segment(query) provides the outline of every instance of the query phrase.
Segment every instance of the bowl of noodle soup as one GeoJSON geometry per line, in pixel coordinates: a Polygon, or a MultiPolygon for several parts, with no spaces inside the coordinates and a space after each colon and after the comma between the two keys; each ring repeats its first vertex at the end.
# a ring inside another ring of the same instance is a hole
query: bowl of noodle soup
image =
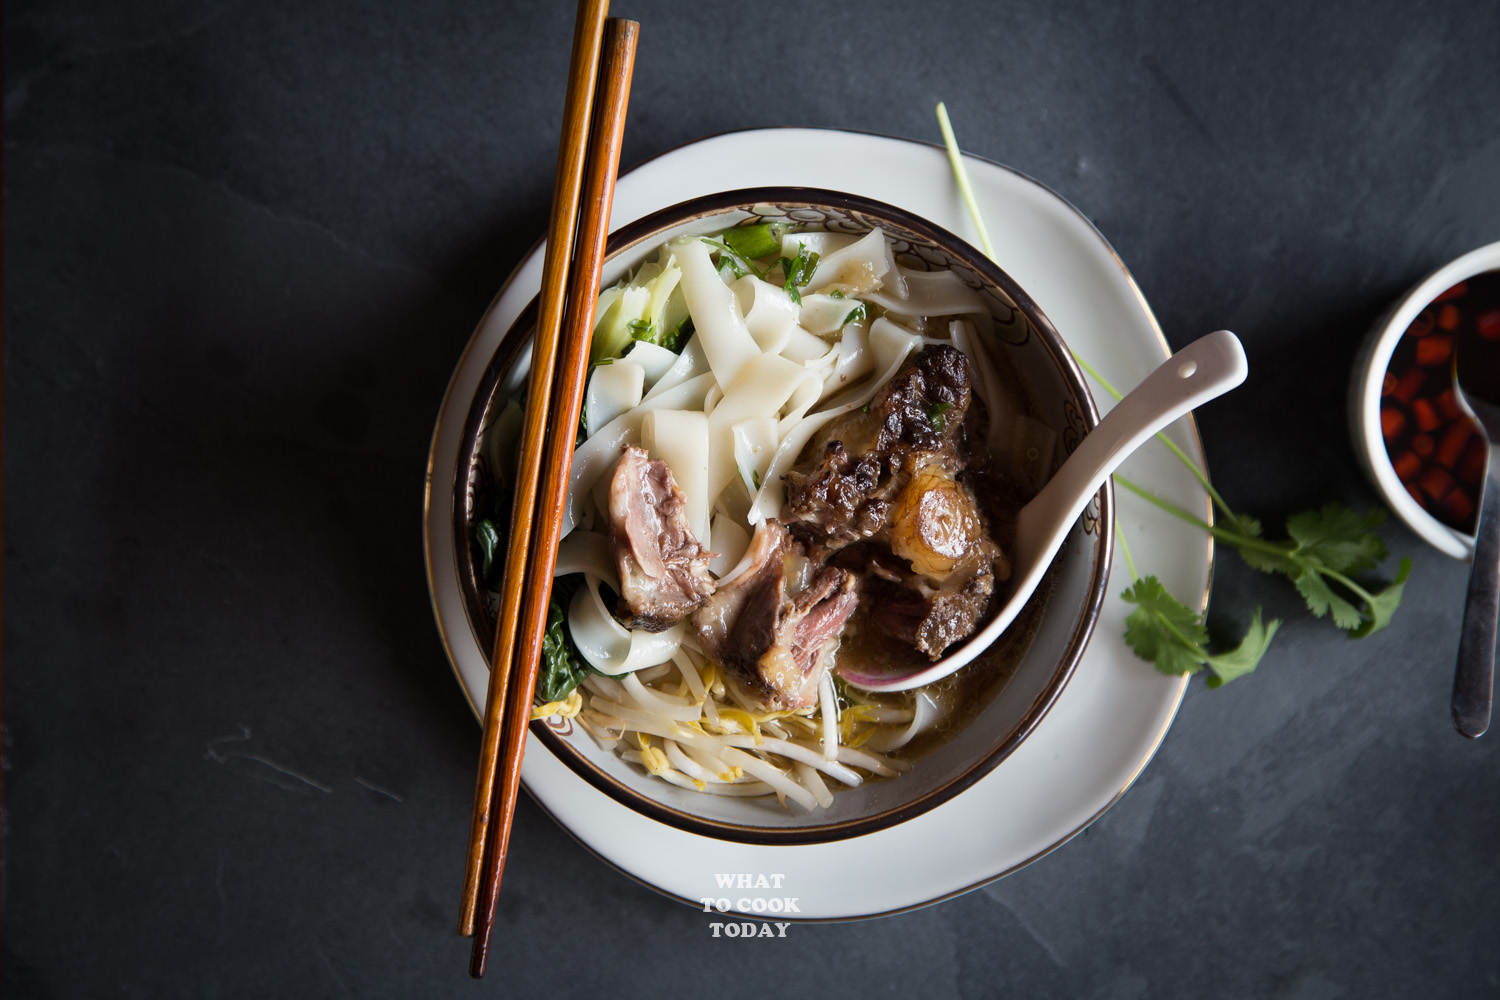
{"type": "MultiPolygon", "coordinates": [[[[1073,673],[1100,612],[1112,553],[1113,500],[1107,483],[1071,531],[1060,554],[1017,621],[959,672],[924,689],[871,693],[841,679],[840,666],[926,661],[963,649],[965,637],[1005,600],[1009,516],[1039,488],[1099,417],[1086,385],[1056,329],[1012,278],[957,236],[897,208],[853,195],[805,188],[761,188],[703,196],[628,224],[609,239],[584,417],[578,436],[543,673],[531,730],[546,748],[596,788],[653,819],[702,835],[747,843],[810,844],[863,835],[919,815],[962,792],[1003,762],[1039,723],[1073,673]],[[629,497],[645,493],[657,505],[632,536],[629,497]],[[765,628],[751,628],[752,608],[769,601],[765,628]],[[660,552],[639,553],[641,534],[661,540],[660,552]]],[[[469,406],[454,479],[453,528],[459,580],[472,638],[487,660],[495,634],[496,597],[537,306],[533,301],[502,339],[469,406]]]]}

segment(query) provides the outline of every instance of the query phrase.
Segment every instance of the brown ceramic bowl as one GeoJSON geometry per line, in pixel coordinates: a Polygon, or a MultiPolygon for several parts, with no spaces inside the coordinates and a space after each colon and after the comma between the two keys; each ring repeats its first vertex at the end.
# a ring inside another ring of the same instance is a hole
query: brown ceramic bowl
{"type": "MultiPolygon", "coordinates": [[[[915,761],[911,773],[836,791],[831,807],[814,811],[782,806],[775,798],[722,798],[677,788],[601,748],[585,730],[568,720],[537,721],[531,727],[547,749],[595,787],[644,815],[697,834],[746,843],[799,844],[825,842],[870,833],[920,815],[965,790],[1002,763],[1039,723],[1068,681],[1093,630],[1104,597],[1112,551],[1112,496],[1107,485],[1075,526],[1051,570],[1017,622],[989,649],[955,677],[964,685],[967,718],[915,761]]],[[[801,227],[862,234],[877,226],[889,235],[899,265],[922,270],[952,269],[981,294],[994,320],[996,356],[1028,400],[1030,414],[1056,431],[1060,445],[1053,467],[1099,419],[1090,393],[1060,336],[1026,293],[1002,270],[957,236],[897,208],[850,194],[806,188],[762,188],[707,195],[660,211],[624,227],[610,238],[603,278],[606,287],[626,275],[666,241],[686,234],[707,234],[767,218],[781,218],[801,227]]],[[[503,338],[468,409],[453,485],[453,529],[459,579],[471,635],[454,639],[476,643],[487,661],[494,637],[494,600],[480,585],[474,525],[491,485],[482,455],[483,432],[507,401],[524,393],[537,306],[534,300],[503,338]]],[[[1004,600],[1002,583],[994,603],[1004,600]]]]}

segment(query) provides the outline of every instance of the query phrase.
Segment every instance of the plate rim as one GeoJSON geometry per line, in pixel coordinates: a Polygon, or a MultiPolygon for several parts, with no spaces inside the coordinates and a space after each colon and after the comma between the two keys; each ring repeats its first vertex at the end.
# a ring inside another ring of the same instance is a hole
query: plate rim
{"type": "MultiPolygon", "coordinates": [[[[1169,708],[1143,754],[1108,800],[1079,824],[1050,843],[1004,869],[923,900],[871,912],[823,916],[780,915],[797,923],[836,923],[878,918],[922,909],[986,886],[1030,865],[1068,843],[1104,815],[1132,787],[1160,749],[1182,705],[1190,678],[1185,674],[1174,682],[1169,708]]],[[[493,311],[545,242],[545,237],[534,242],[503,282],[478,320],[456,363],[439,407],[429,445],[423,508],[423,550],[430,602],[447,661],[461,692],[478,720],[483,714],[468,689],[456,659],[434,587],[434,551],[430,528],[433,500],[433,476],[437,445],[451,404],[454,387],[493,311]]],[[[965,159],[1004,172],[1033,187],[1083,224],[1114,264],[1165,357],[1172,349],[1136,280],[1111,243],[1085,213],[1057,191],[1020,170],[997,161],[965,152],[965,159]]],[[[694,147],[730,137],[793,132],[827,133],[946,151],[942,144],[866,130],[804,126],[775,126],[720,131],[675,145],[638,162],[620,175],[622,179],[664,158],[694,147]]],[[[522,780],[528,794],[541,810],[588,852],[623,875],[663,896],[696,908],[698,904],[635,873],[583,839],[522,780]]],[[[1212,588],[1216,549],[1211,534],[1205,542],[1205,580],[1198,610],[1206,611],[1212,588]]],[[[1206,468],[1205,450],[1195,416],[1190,413],[1181,422],[1206,468]]],[[[1208,523],[1213,523],[1212,505],[1206,505],[1208,523]]],[[[754,918],[753,914],[736,913],[736,917],[754,918]]],[[[703,837],[734,846],[735,842],[703,837]]]]}

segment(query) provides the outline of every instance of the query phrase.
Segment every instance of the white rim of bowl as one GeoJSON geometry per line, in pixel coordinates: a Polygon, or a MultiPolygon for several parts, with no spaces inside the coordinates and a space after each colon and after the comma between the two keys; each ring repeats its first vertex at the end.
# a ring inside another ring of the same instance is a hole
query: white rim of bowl
{"type": "Polygon", "coordinates": [[[1443,553],[1457,559],[1469,560],[1474,538],[1441,523],[1414,500],[1395,472],[1380,429],[1380,405],[1383,381],[1394,349],[1416,316],[1441,293],[1459,282],[1485,272],[1500,269],[1500,241],[1478,248],[1455,259],[1424,278],[1402,297],[1377,323],[1378,334],[1369,358],[1362,367],[1358,387],[1359,410],[1358,431],[1365,458],[1380,493],[1396,514],[1419,536],[1443,553]]]}

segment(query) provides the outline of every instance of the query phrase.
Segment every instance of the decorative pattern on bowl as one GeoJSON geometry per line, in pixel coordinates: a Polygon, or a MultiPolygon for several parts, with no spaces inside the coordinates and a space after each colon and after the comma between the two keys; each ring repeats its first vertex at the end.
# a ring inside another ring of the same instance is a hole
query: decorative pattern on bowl
{"type": "MultiPolygon", "coordinates": [[[[814,813],[784,810],[774,798],[742,799],[701,795],[668,785],[603,749],[569,720],[538,720],[531,728],[550,750],[598,789],[660,821],[703,835],[754,843],[813,843],[860,835],[921,814],[972,785],[1006,758],[1042,718],[1072,673],[1098,617],[1112,553],[1112,501],[1108,485],[1090,505],[1021,619],[1001,637],[1019,661],[1007,676],[995,678],[984,691],[972,720],[899,779],[871,779],[858,788],[839,790],[831,807],[814,813]]],[[[603,278],[605,288],[626,276],[662,243],[683,235],[709,235],[734,226],[782,218],[800,227],[861,235],[876,227],[886,231],[899,264],[917,270],[949,269],[980,294],[995,321],[996,345],[1030,398],[1030,412],[1056,430],[1061,445],[1053,469],[1099,419],[1090,394],[1064,343],[1035,304],[1012,279],[975,249],[944,230],[893,207],[847,194],[789,187],[727,192],[671,207],[623,228],[611,238],[603,278]]],[[[536,311],[534,301],[519,317],[500,344],[470,405],[455,480],[453,526],[460,580],[473,639],[488,659],[494,636],[495,601],[479,583],[474,512],[488,510],[492,481],[483,436],[507,401],[524,397],[536,311]]]]}

